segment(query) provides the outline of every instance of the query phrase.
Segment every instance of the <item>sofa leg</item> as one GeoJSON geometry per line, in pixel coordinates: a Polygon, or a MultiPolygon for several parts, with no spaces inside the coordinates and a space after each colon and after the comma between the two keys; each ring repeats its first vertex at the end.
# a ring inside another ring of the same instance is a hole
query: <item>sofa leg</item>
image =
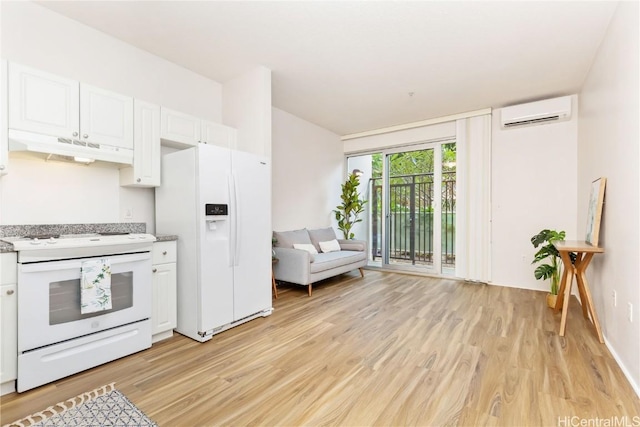
{"type": "Polygon", "coordinates": [[[362,267],[360,267],[359,270],[362,278],[364,278],[364,272],[362,267]]]}
{"type": "Polygon", "coordinates": [[[312,284],[309,284],[308,287],[308,296],[311,297],[312,295],[312,284]]]}

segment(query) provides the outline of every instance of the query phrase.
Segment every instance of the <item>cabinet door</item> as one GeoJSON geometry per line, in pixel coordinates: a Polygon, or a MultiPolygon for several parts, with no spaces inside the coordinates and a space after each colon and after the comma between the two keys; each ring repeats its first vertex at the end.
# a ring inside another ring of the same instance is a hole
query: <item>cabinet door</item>
{"type": "Polygon", "coordinates": [[[8,70],[6,60],[1,60],[0,63],[0,177],[8,172],[8,141],[7,137],[8,123],[8,116],[7,112],[8,106],[8,98],[7,94],[8,86],[8,80],[7,76],[8,70]]]}
{"type": "Polygon", "coordinates": [[[161,154],[160,131],[160,106],[135,99],[134,102],[134,154],[133,167],[120,168],[120,184],[124,186],[143,187],[156,187],[160,185],[160,172],[161,154]]]}
{"type": "Polygon", "coordinates": [[[202,142],[208,144],[217,145],[226,148],[233,149],[232,142],[232,136],[234,129],[218,123],[206,121],[202,121],[202,142]]]}
{"type": "Polygon", "coordinates": [[[176,263],[170,263],[166,264],[153,265],[152,320],[151,318],[152,328],[152,335],[174,329],[177,324],[177,302],[176,263]]]}
{"type": "Polygon", "coordinates": [[[112,146],[129,149],[133,149],[133,98],[118,94],[82,83],[80,87],[80,125],[81,141],[112,146]]]}
{"type": "Polygon", "coordinates": [[[16,64],[9,63],[9,128],[72,139],[78,139],[79,125],[79,82],[60,77],[16,64]]]}
{"type": "Polygon", "coordinates": [[[179,112],[164,108],[161,108],[161,139],[168,145],[183,148],[191,146],[195,146],[201,141],[201,119],[179,112]]]}
{"type": "Polygon", "coordinates": [[[2,383],[17,379],[17,305],[16,284],[7,284],[0,286],[0,383],[2,383]]]}

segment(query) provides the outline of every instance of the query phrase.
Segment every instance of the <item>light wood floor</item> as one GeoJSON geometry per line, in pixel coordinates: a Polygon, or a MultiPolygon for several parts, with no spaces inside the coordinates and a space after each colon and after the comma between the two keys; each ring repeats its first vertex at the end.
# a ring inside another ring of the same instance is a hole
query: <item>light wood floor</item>
{"type": "Polygon", "coordinates": [[[546,307],[543,293],[367,270],[362,280],[357,271],[315,286],[312,298],[307,297],[305,288],[280,288],[280,298],[274,301],[275,312],[269,317],[257,319],[221,334],[204,345],[178,335],[150,349],[19,395],[12,394],[1,397],[2,423],[6,423],[114,380],[118,389],[161,426],[248,425],[337,425],[346,426],[447,425],[558,426],[559,417],[601,418],[640,416],[640,402],[605,346],[599,343],[592,329],[584,320],[577,300],[571,301],[566,338],[557,336],[560,317],[546,307]]]}

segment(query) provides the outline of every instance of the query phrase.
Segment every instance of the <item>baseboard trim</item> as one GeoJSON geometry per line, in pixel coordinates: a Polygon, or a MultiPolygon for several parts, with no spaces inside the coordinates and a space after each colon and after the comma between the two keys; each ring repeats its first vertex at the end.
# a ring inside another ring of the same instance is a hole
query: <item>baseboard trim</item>
{"type": "Polygon", "coordinates": [[[635,382],[635,381],[626,367],[611,344],[608,340],[606,336],[604,336],[605,345],[608,349],[620,368],[639,398],[640,400],[640,385],[635,382]]]}

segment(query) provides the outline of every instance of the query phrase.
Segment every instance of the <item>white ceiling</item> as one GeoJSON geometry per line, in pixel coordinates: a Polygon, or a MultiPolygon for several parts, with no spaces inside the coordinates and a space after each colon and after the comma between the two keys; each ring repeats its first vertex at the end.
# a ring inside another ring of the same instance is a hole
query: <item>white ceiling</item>
{"type": "Polygon", "coordinates": [[[578,92],[601,42],[617,2],[601,1],[536,2],[304,1],[44,1],[39,4],[212,79],[222,83],[259,65],[272,69],[273,105],[341,135],[490,107],[497,107],[578,92]]]}

